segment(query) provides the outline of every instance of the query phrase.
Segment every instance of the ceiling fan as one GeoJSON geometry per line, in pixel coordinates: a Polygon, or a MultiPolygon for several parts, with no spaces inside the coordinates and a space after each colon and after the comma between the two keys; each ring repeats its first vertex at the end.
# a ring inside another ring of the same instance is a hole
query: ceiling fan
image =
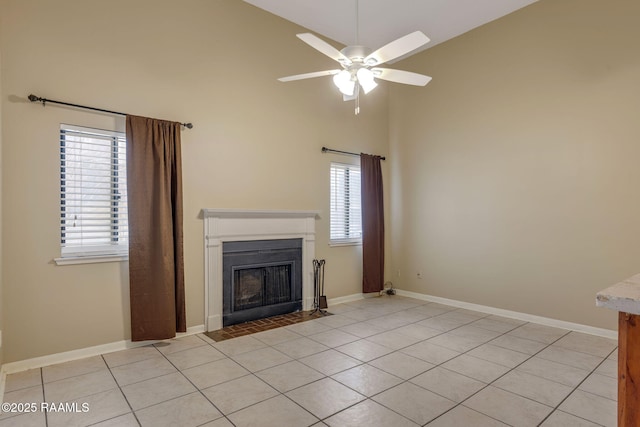
{"type": "MultiPolygon", "coordinates": [[[[389,43],[373,52],[367,47],[358,45],[358,24],[356,19],[356,45],[348,46],[340,51],[311,33],[305,33],[297,34],[297,37],[315,49],[338,62],[342,68],[295,75],[279,78],[280,82],[285,82],[332,75],[334,83],[343,95],[344,101],[356,100],[355,114],[359,114],[359,97],[360,87],[366,95],[377,86],[376,79],[418,86],[425,86],[432,78],[428,76],[401,70],[378,67],[380,65],[398,58],[428,43],[430,39],[420,31],[416,31],[389,43]]],[[[356,17],[358,5],[356,1],[356,17]]]]}

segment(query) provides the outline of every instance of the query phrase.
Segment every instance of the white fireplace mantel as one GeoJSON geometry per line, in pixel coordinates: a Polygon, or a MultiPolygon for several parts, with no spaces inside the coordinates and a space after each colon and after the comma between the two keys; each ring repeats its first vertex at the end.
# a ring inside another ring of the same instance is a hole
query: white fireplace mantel
{"type": "Polygon", "coordinates": [[[315,221],[319,216],[319,211],[283,210],[210,209],[203,209],[204,226],[205,272],[205,318],[207,331],[222,329],[223,296],[222,275],[222,242],[233,241],[264,240],[301,238],[303,242],[302,257],[303,264],[302,268],[303,282],[302,286],[303,310],[311,310],[313,303],[313,272],[312,265],[315,254],[315,221]]]}

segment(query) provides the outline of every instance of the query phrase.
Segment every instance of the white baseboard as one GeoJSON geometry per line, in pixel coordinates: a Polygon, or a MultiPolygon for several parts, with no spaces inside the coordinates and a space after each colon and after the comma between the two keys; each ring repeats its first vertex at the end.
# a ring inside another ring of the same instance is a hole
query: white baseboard
{"type": "Polygon", "coordinates": [[[332,305],[336,305],[344,303],[352,302],[364,299],[366,294],[358,293],[360,294],[354,294],[346,296],[329,299],[328,298],[327,303],[330,307],[332,305]]]}
{"type": "Polygon", "coordinates": [[[544,317],[487,306],[455,300],[413,292],[396,289],[397,295],[426,301],[439,303],[452,306],[476,311],[515,319],[574,331],[603,337],[617,340],[618,336],[617,331],[606,329],[544,317]]]}
{"type": "MultiPolygon", "coordinates": [[[[4,386],[4,379],[5,375],[22,371],[75,360],[98,355],[149,345],[160,341],[156,340],[134,342],[130,340],[123,340],[121,341],[54,354],[3,364],[0,372],[2,375],[2,386],[4,386]]],[[[187,328],[187,332],[183,333],[177,333],[176,338],[205,332],[204,325],[198,325],[187,328]]]]}

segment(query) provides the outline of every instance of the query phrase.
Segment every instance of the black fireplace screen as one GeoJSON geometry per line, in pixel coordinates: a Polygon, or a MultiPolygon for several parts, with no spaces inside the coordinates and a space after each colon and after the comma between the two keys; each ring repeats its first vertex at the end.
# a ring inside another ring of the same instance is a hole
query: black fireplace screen
{"type": "Polygon", "coordinates": [[[302,239],[277,239],[271,240],[237,241],[223,242],[223,327],[239,323],[302,310],[302,239]]]}
{"type": "Polygon", "coordinates": [[[248,268],[238,269],[234,271],[233,285],[234,289],[233,310],[238,311],[263,306],[281,303],[291,301],[292,297],[291,292],[291,277],[292,267],[290,263],[285,265],[277,265],[254,268],[248,268]]]}

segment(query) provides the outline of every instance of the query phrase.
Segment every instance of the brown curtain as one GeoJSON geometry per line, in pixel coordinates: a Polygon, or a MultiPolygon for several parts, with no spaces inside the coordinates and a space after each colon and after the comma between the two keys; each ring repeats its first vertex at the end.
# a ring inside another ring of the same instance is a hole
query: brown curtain
{"type": "Polygon", "coordinates": [[[164,339],[174,337],[177,332],[186,332],[186,322],[184,288],[183,231],[180,124],[136,116],[127,116],[126,125],[127,149],[127,179],[129,235],[129,269],[132,341],[164,339]]]}
{"type": "Polygon", "coordinates": [[[381,157],[361,153],[361,191],[362,213],[362,229],[363,233],[362,240],[363,266],[363,293],[380,292],[384,287],[384,220],[383,197],[383,185],[381,167],[381,157]]]}

